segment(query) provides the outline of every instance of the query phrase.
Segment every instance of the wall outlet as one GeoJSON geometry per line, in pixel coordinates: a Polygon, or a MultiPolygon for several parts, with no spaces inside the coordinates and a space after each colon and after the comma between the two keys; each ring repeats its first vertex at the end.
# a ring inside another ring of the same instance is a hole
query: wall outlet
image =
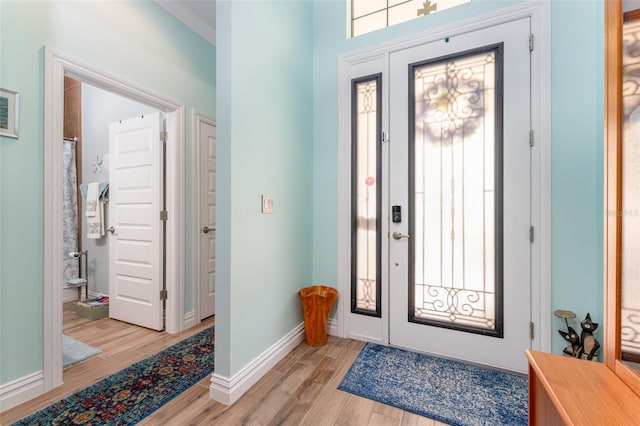
{"type": "Polygon", "coordinates": [[[262,213],[273,213],[274,205],[274,203],[273,196],[269,195],[262,195],[261,197],[262,203],[262,207],[261,209],[262,213]]]}

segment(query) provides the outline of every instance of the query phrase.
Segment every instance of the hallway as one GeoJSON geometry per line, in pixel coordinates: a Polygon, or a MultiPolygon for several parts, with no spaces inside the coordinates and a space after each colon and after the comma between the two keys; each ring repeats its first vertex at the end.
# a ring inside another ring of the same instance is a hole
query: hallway
{"type": "MultiPolygon", "coordinates": [[[[338,390],[338,385],[363,346],[363,342],[330,336],[327,346],[311,347],[303,342],[282,360],[231,407],[227,407],[209,398],[210,376],[206,377],[142,421],[140,425],[234,425],[238,424],[257,425],[277,424],[300,425],[383,425],[406,426],[442,426],[442,423],[338,390]]],[[[88,386],[97,381],[210,326],[214,323],[213,316],[192,329],[176,335],[153,331],[107,318],[95,321],[88,321],[76,316],[72,304],[64,304],[64,333],[83,342],[101,349],[102,353],[64,369],[64,385],[0,415],[0,424],[6,425],[88,386]]]]}

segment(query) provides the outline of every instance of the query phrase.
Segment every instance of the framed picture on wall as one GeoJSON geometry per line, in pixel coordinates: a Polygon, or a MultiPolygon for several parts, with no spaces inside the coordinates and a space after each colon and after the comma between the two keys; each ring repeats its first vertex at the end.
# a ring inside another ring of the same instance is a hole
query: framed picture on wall
{"type": "Polygon", "coordinates": [[[15,92],[6,89],[0,88],[0,136],[5,136],[14,138],[18,138],[19,130],[19,94],[15,92]]]}

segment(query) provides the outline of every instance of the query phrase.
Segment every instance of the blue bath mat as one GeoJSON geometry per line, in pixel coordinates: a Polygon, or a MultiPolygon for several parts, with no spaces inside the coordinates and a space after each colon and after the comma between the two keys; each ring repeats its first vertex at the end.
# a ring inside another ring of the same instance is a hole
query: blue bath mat
{"type": "Polygon", "coordinates": [[[63,347],[63,367],[67,367],[97,354],[102,352],[101,350],[86,344],[66,335],[63,335],[62,345],[63,347]]]}
{"type": "Polygon", "coordinates": [[[411,352],[395,348],[368,343],[363,348],[339,386],[338,389],[456,426],[487,425],[527,425],[528,399],[527,379],[524,377],[464,363],[411,352]]]}

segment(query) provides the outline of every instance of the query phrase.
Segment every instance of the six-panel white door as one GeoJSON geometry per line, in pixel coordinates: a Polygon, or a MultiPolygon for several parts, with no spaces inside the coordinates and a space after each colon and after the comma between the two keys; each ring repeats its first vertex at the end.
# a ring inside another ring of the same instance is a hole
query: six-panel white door
{"type": "Polygon", "coordinates": [[[201,220],[199,236],[200,240],[199,305],[200,320],[215,314],[215,258],[216,214],[216,128],[214,124],[199,119],[198,130],[200,149],[199,167],[200,171],[199,182],[200,191],[199,198],[199,215],[201,220]]]}
{"type": "Polygon", "coordinates": [[[160,218],[163,202],[163,147],[160,136],[162,118],[159,112],[112,123],[109,128],[110,175],[109,225],[111,232],[107,232],[109,239],[109,292],[110,300],[109,317],[156,330],[163,330],[163,303],[160,292],[163,288],[163,223],[160,218]]]}

